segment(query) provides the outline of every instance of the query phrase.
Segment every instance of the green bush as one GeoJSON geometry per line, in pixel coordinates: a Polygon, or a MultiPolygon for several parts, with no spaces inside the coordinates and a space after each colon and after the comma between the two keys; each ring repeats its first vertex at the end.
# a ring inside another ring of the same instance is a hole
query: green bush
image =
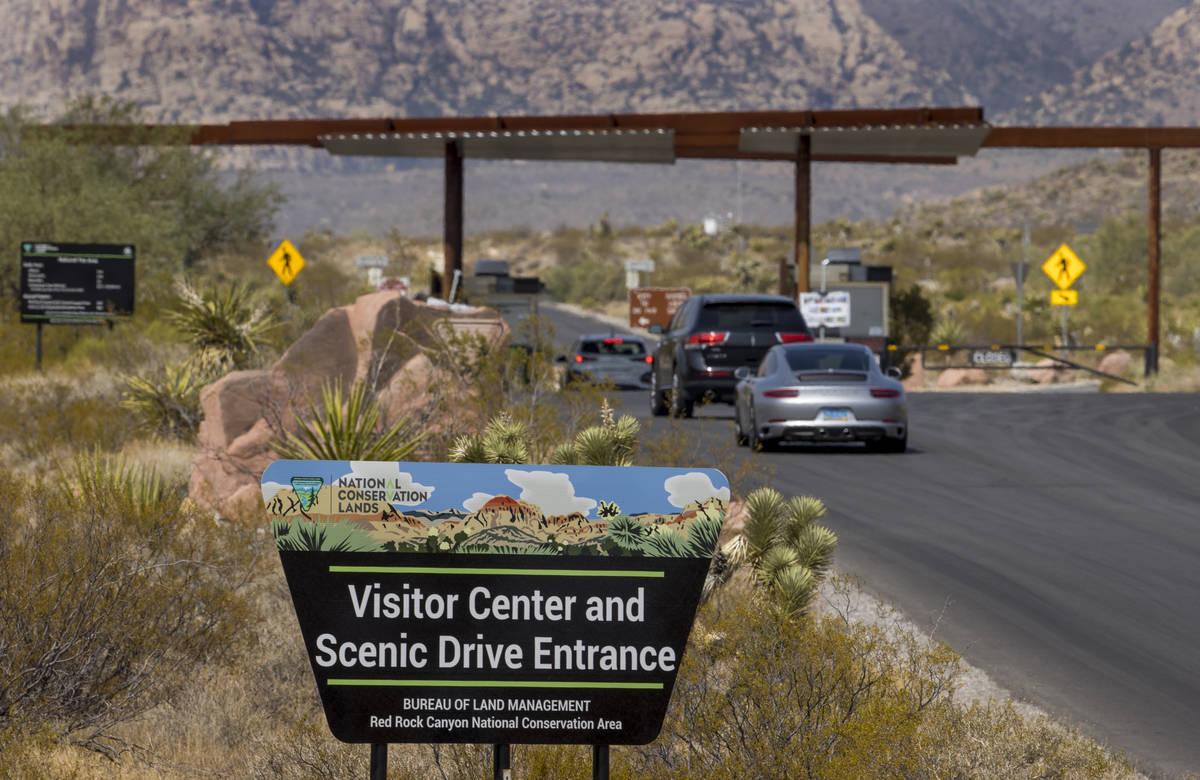
{"type": "Polygon", "coordinates": [[[115,756],[122,748],[113,728],[182,691],[193,668],[233,657],[242,645],[248,606],[241,591],[248,575],[247,542],[227,527],[218,531],[211,517],[189,511],[154,475],[92,457],[82,459],[56,479],[21,478],[0,470],[0,503],[7,511],[0,525],[0,730],[40,731],[115,756]]]}

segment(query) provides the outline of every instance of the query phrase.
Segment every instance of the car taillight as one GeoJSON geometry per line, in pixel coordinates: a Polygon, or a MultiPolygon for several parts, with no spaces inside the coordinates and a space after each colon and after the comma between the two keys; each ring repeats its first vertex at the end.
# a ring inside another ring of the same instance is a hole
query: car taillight
{"type": "Polygon", "coordinates": [[[603,339],[603,343],[608,344],[620,344],[624,343],[622,338],[612,337],[603,339]]]}
{"type": "Polygon", "coordinates": [[[897,397],[902,393],[899,390],[883,388],[873,388],[870,390],[872,397],[879,398],[893,398],[897,397]]]}
{"type": "Polygon", "coordinates": [[[580,354],[576,354],[574,357],[575,363],[580,363],[594,360],[594,358],[586,357],[580,354]]]}
{"type": "Polygon", "coordinates": [[[780,343],[812,342],[813,340],[810,334],[801,332],[777,332],[776,335],[780,343]]]}
{"type": "Polygon", "coordinates": [[[785,389],[779,389],[767,390],[763,392],[763,395],[767,397],[778,398],[797,397],[799,394],[799,390],[795,388],[787,388],[785,389]]]}
{"type": "Polygon", "coordinates": [[[646,355],[644,359],[645,363],[650,364],[654,363],[654,359],[652,355],[646,355]]]}
{"type": "Polygon", "coordinates": [[[729,332],[721,332],[711,331],[696,333],[688,336],[685,342],[687,344],[706,346],[723,344],[729,336],[729,332]]]}

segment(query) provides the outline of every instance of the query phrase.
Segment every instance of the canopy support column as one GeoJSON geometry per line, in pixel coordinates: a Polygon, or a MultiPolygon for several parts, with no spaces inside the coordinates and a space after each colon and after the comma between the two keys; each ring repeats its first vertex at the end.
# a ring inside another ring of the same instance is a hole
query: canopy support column
{"type": "Polygon", "coordinates": [[[1148,320],[1146,364],[1145,369],[1147,375],[1157,374],[1160,332],[1159,305],[1161,283],[1160,272],[1161,192],[1161,147],[1149,147],[1149,195],[1147,229],[1148,235],[1148,279],[1147,284],[1148,320]]]}
{"type": "Polygon", "coordinates": [[[451,139],[445,146],[444,232],[444,260],[442,280],[442,296],[449,296],[456,270],[462,272],[463,238],[463,161],[457,141],[451,139]]]}
{"type": "Polygon", "coordinates": [[[810,291],[810,230],[811,180],[811,136],[807,134],[800,134],[795,169],[794,235],[795,285],[795,294],[798,300],[799,293],[810,291]]]}

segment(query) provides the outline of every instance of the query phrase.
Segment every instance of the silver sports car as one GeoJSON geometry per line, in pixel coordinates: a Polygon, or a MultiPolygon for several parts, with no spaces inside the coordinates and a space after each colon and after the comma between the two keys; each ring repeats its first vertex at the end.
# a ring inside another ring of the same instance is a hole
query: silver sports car
{"type": "Polygon", "coordinates": [[[907,441],[907,405],[905,392],[894,368],[884,375],[869,348],[855,343],[805,343],[779,344],[768,351],[755,374],[748,368],[737,369],[735,427],[738,444],[770,449],[782,441],[821,442],[864,442],[869,449],[884,452],[904,452],[907,441]]]}

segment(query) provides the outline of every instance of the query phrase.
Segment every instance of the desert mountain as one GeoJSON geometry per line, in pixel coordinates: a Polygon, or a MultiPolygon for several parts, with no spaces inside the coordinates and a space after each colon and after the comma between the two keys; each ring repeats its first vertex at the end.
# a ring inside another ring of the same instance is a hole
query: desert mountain
{"type": "Polygon", "coordinates": [[[0,103],[26,103],[50,112],[72,94],[93,91],[139,102],[154,116],[176,121],[210,121],[295,116],[396,116],[845,107],[881,105],[958,105],[975,101],[947,73],[919,65],[863,11],[857,0],[754,0],[738,3],[680,0],[650,4],[636,0],[578,0],[550,3],[527,0],[384,0],[365,4],[346,0],[183,0],[176,2],[109,0],[5,0],[0,6],[9,35],[0,57],[0,103]]]}
{"type": "Polygon", "coordinates": [[[1200,66],[1200,2],[1194,2],[1166,17],[1146,35],[1109,52],[1093,64],[1076,72],[1070,81],[1029,99],[1014,115],[1015,119],[1038,124],[1178,125],[1195,126],[1200,115],[1200,89],[1194,75],[1200,66]]]}

